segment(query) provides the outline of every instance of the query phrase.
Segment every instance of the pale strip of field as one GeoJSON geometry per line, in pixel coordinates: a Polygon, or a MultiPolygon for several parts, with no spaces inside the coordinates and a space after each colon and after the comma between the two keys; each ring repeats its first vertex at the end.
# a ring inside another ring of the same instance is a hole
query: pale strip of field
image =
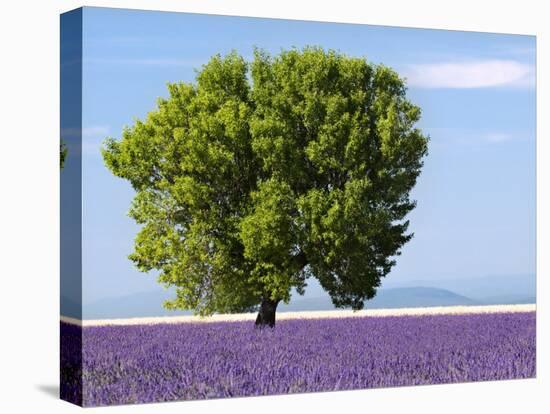
{"type": "MultiPolygon", "coordinates": [[[[532,312],[536,310],[536,304],[519,304],[515,305],[495,305],[473,306],[456,306],[413,308],[387,309],[371,309],[358,311],[346,310],[282,312],[277,312],[277,320],[358,317],[373,317],[419,315],[475,314],[484,313],[505,313],[532,312]]],[[[192,316],[172,316],[93,320],[82,320],[61,316],[61,321],[82,326],[132,325],[174,323],[200,323],[231,321],[254,321],[257,314],[249,313],[241,314],[219,314],[208,317],[192,316]]]]}

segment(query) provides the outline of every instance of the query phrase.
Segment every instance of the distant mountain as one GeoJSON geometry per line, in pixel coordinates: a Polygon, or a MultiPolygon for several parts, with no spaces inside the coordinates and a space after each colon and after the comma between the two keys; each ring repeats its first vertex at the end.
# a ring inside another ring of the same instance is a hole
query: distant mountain
{"type": "Polygon", "coordinates": [[[460,295],[448,290],[430,287],[421,287],[397,288],[381,289],[373,299],[366,302],[366,306],[372,308],[387,308],[410,307],[449,306],[466,305],[479,305],[480,303],[466,296],[460,295]]]}
{"type": "MultiPolygon", "coordinates": [[[[380,289],[374,298],[365,302],[365,309],[392,308],[419,307],[442,306],[473,305],[478,305],[479,303],[465,296],[459,295],[447,290],[427,287],[411,287],[407,288],[400,288],[380,289]]],[[[280,304],[278,310],[283,311],[318,310],[328,310],[335,309],[328,295],[320,297],[305,297],[295,296],[289,304],[280,304]]]]}
{"type": "Polygon", "coordinates": [[[119,318],[159,316],[165,316],[188,315],[192,314],[192,311],[173,311],[163,308],[163,302],[174,297],[173,291],[158,289],[153,291],[133,294],[115,298],[105,298],[84,306],[83,313],[83,319],[96,319],[119,318]]]}
{"type": "MultiPolygon", "coordinates": [[[[536,281],[534,275],[516,275],[514,276],[489,276],[477,278],[424,280],[402,282],[388,278],[375,297],[364,304],[367,309],[441,306],[536,303],[536,281]]],[[[171,311],[164,309],[162,305],[165,300],[175,297],[173,290],[159,289],[152,291],[112,298],[106,298],[83,306],[83,319],[125,318],[132,317],[189,315],[193,311],[171,311]]],[[[334,307],[328,294],[324,291],[316,280],[309,281],[305,296],[301,296],[293,292],[291,302],[279,305],[278,311],[332,310],[334,307]]],[[[74,312],[76,304],[67,302],[62,307],[62,315],[74,316],[63,312],[63,310],[74,312]]]]}
{"type": "MultiPolygon", "coordinates": [[[[84,319],[122,318],[135,317],[158,316],[190,315],[192,311],[171,311],[163,308],[162,303],[171,297],[171,292],[164,290],[154,291],[114,298],[103,299],[85,306],[83,314],[84,319]]],[[[375,298],[366,302],[366,309],[386,308],[441,306],[466,305],[474,305],[479,303],[471,299],[443,289],[420,287],[381,289],[375,298]]],[[[330,310],[335,309],[329,296],[311,297],[303,297],[296,294],[289,304],[280,304],[278,310],[282,312],[289,311],[330,310]]]]}
{"type": "Polygon", "coordinates": [[[521,274],[519,275],[493,275],[456,279],[431,279],[403,281],[389,277],[383,282],[383,288],[398,288],[422,286],[448,290],[476,301],[485,304],[536,303],[536,279],[535,274],[521,274]]]}
{"type": "Polygon", "coordinates": [[[78,319],[81,319],[82,315],[82,303],[72,299],[67,296],[62,295],[60,299],[60,313],[64,316],[70,317],[78,319]]]}

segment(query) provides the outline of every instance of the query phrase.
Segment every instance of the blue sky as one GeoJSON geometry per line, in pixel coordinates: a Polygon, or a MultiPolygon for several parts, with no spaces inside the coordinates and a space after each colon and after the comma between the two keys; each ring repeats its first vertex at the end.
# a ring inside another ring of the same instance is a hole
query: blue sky
{"type": "Polygon", "coordinates": [[[128,259],[138,227],[126,214],[134,193],[127,182],[113,176],[104,166],[99,149],[106,135],[120,139],[122,128],[155,108],[156,98],[167,95],[166,82],[194,81],[195,71],[214,54],[235,50],[249,58],[255,45],[277,54],[281,49],[317,45],[391,66],[408,79],[408,97],[423,109],[423,117],[419,125],[432,139],[423,172],[412,194],[419,204],[409,217],[415,236],[405,247],[388,279],[395,282],[420,279],[469,278],[487,275],[535,273],[535,37],[526,36],[357,25],[94,8],[85,8],[83,24],[83,135],[82,156],[83,174],[83,304],[103,298],[120,296],[159,288],[155,275],[139,273],[128,259]]]}

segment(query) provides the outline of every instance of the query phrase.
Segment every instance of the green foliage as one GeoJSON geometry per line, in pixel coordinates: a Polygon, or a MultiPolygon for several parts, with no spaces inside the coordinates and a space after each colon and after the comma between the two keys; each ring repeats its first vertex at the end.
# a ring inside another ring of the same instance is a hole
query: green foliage
{"type": "Polygon", "coordinates": [[[407,100],[404,82],[392,69],[314,46],[300,50],[292,49],[273,57],[258,49],[251,64],[234,52],[224,57],[216,55],[198,72],[196,83],[169,83],[169,98],[158,100],[157,109],[124,130],[120,141],[108,138],[102,151],[105,163],[114,174],[128,180],[137,192],[129,213],[142,226],[130,257],[141,271],[160,270],[159,282],[177,288],[177,297],[165,305],[171,308],[190,308],[201,314],[250,310],[264,299],[289,301],[292,286],[302,293],[307,277],[316,277],[338,307],[362,308],[364,300],[374,296],[382,278],[389,273],[402,246],[411,238],[405,217],[416,205],[408,196],[420,172],[429,140],[415,126],[421,110],[407,100]]]}
{"type": "Polygon", "coordinates": [[[63,169],[64,167],[65,161],[68,153],[68,149],[66,145],[62,139],[60,142],[60,169],[63,169]]]}

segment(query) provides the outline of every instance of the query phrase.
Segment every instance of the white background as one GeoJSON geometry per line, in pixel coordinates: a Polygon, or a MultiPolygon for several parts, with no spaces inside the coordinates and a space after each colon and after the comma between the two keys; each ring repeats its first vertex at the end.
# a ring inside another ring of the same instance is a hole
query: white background
{"type": "MultiPolygon", "coordinates": [[[[2,324],[0,332],[0,410],[7,413],[29,412],[54,413],[72,412],[79,409],[57,399],[58,368],[59,220],[58,142],[59,130],[59,13],[84,5],[76,1],[3,1],[0,14],[0,121],[0,316],[2,324]]],[[[548,302],[549,236],[549,187],[548,182],[550,158],[548,142],[550,103],[550,27],[544,1],[417,0],[363,1],[246,0],[148,1],[143,0],[89,1],[86,5],[197,12],[221,14],[450,29],[486,31],[537,35],[537,112],[538,116],[537,163],[538,286],[537,297],[538,350],[537,379],[358,391],[155,404],[94,409],[120,413],[180,412],[267,413],[295,412],[338,413],[351,412],[462,413],[541,413],[550,388],[548,302]]]]}

